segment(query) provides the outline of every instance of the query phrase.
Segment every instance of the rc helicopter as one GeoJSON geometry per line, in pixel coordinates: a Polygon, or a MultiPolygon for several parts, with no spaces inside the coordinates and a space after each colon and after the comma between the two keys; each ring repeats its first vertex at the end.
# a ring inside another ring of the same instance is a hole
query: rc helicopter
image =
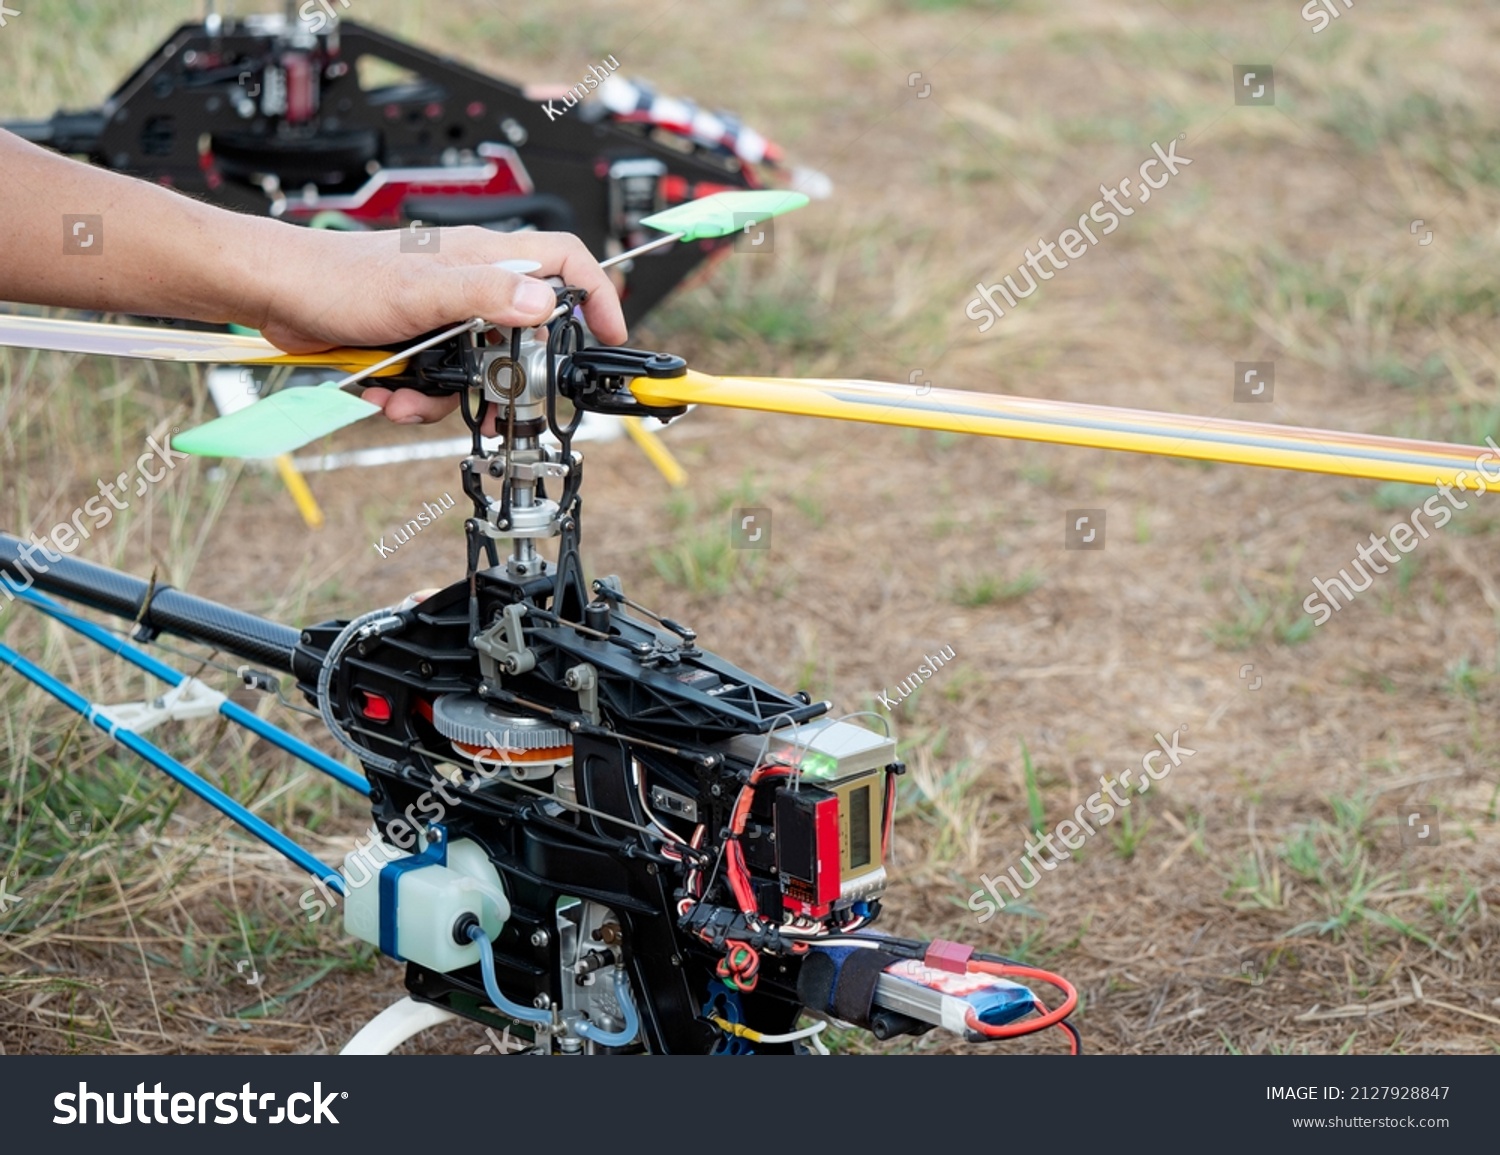
{"type": "MultiPolygon", "coordinates": [[[[350,19],[348,0],[287,0],[282,11],[237,16],[208,4],[205,18],[179,26],[94,109],[58,111],[45,120],[0,121],[0,126],[34,143],[239,211],[317,227],[407,229],[413,246],[430,244],[435,226],[478,225],[504,232],[533,228],[575,233],[602,260],[647,240],[642,217],[713,192],[778,185],[826,197],[832,186],[823,174],[790,165],[780,146],[734,116],[666,95],[627,75],[613,55],[592,64],[573,87],[529,91],[350,19]]],[[[721,243],[678,247],[620,270],[620,293],[627,320],[632,325],[705,260],[728,253],[721,243]]]]}
{"type": "MultiPolygon", "coordinates": [[[[172,439],[175,451],[221,458],[282,454],[379,411],[351,392],[367,380],[458,396],[473,444],[457,466],[468,502],[465,573],[452,584],[352,618],[297,629],[0,535],[0,589],[169,684],[161,699],[127,707],[99,706],[3,643],[0,660],[278,850],[319,883],[313,903],[342,901],[346,931],[406,964],[406,995],[359,1032],[345,1052],[386,1053],[417,1032],[455,1015],[519,1032],[532,1054],[766,1054],[817,1051],[829,1023],[866,1029],[880,1039],[943,1030],[976,1044],[1057,1028],[1077,1054],[1076,991],[1063,977],[955,942],[906,940],[877,932],[901,762],[886,722],[776,687],[704,649],[691,626],[632,599],[615,576],[587,580],[581,556],[583,459],[571,442],[583,413],[672,420],[690,405],[710,405],[1473,489],[1486,451],[1438,443],[855,380],[714,377],[667,353],[590,345],[578,313],[583,293],[559,282],[554,316],[539,330],[503,330],[475,318],[393,351],[345,349],[295,358],[258,339],[30,318],[0,318],[0,345],[193,362],[320,365],[344,374],[323,386],[287,390],[172,439]],[[384,842],[334,870],[141,735],[159,720],[219,714],[367,796],[384,842]],[[165,664],[142,647],[171,634],[239,657],[244,684],[273,693],[288,674],[361,774],[165,664]],[[70,611],[50,594],[133,623],[130,640],[70,611]],[[1062,993],[1051,1007],[1031,987],[1044,982],[1062,993]],[[492,417],[499,436],[493,448],[481,434],[492,417]]],[[[726,236],[806,202],[795,192],[721,192],[646,218],[660,247],[726,236]]]]}

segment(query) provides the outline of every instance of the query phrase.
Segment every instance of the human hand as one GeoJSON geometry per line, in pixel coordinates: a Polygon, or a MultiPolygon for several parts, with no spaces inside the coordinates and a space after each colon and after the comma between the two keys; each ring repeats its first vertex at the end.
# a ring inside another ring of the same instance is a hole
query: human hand
{"type": "MultiPolygon", "coordinates": [[[[478,317],[502,326],[534,326],[545,322],[557,306],[553,289],[537,277],[556,275],[589,293],[583,312],[592,332],[605,344],[623,344],[627,331],[615,287],[579,239],[566,233],[499,233],[473,226],[437,230],[436,253],[401,252],[398,231],[355,233],[299,229],[284,251],[265,255],[278,263],[270,272],[267,310],[258,327],[268,340],[290,353],[316,352],[343,345],[387,345],[404,341],[478,317]],[[497,262],[515,259],[538,261],[536,277],[518,275],[496,267],[497,262]]],[[[362,398],[381,407],[389,420],[403,424],[433,422],[454,411],[457,397],[432,397],[414,390],[366,387],[362,398]]]]}

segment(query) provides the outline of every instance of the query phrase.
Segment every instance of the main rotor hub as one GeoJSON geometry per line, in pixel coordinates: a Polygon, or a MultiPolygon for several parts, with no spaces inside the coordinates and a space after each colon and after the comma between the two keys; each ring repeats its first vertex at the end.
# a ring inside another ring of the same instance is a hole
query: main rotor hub
{"type": "Polygon", "coordinates": [[[519,359],[513,360],[508,345],[489,346],[475,351],[478,359],[476,381],[483,389],[484,397],[501,407],[502,415],[507,407],[515,407],[515,419],[518,423],[539,420],[544,417],[549,357],[546,343],[528,335],[521,343],[519,359]]]}

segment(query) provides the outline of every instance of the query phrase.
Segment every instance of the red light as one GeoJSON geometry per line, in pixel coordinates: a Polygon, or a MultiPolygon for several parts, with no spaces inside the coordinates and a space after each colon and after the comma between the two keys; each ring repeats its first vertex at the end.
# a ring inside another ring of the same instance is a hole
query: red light
{"type": "Polygon", "coordinates": [[[390,721],[393,713],[391,703],[384,697],[369,691],[361,691],[364,698],[362,710],[365,717],[372,721],[384,723],[390,721]]]}

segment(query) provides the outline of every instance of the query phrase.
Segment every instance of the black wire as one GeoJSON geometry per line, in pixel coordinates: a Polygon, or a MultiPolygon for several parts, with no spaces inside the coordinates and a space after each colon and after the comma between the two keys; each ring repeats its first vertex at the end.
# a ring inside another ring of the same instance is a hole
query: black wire
{"type": "Polygon", "coordinates": [[[483,451],[479,420],[473,413],[472,389],[466,388],[460,392],[461,412],[464,422],[471,432],[472,436],[472,455],[477,457],[481,455],[483,451]]]}
{"type": "Polygon", "coordinates": [[[1062,1020],[1058,1025],[1062,1027],[1072,1038],[1074,1047],[1074,1054],[1079,1055],[1084,1054],[1080,1033],[1071,1023],[1066,1020],[1062,1020]]]}
{"type": "Polygon", "coordinates": [[[996,954],[985,952],[975,952],[973,956],[977,960],[1005,965],[1022,967],[1033,965],[1017,960],[996,954]]]}

